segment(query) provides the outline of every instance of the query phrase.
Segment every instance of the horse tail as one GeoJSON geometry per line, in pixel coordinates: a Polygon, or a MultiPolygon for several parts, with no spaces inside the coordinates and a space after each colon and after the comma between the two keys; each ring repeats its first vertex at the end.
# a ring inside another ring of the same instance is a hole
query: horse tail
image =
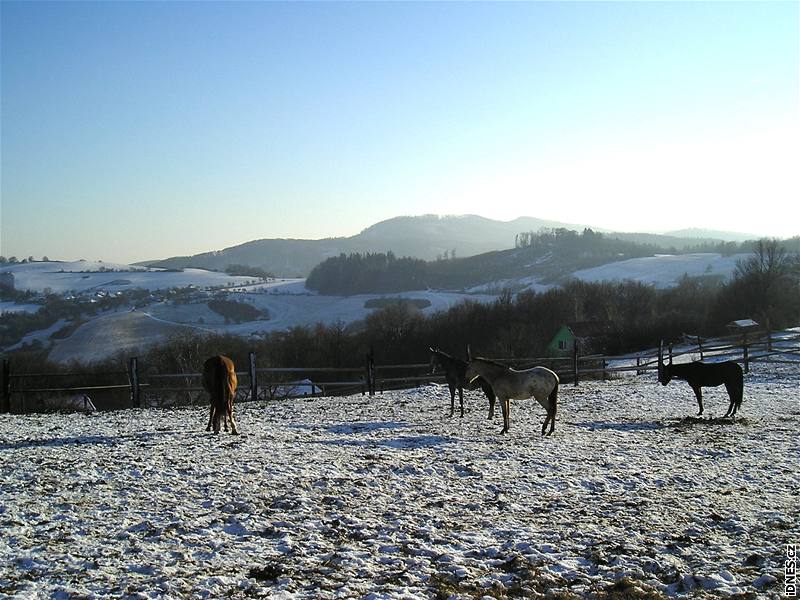
{"type": "Polygon", "coordinates": [[[737,363],[736,384],[736,405],[737,409],[740,408],[743,398],[744,381],[742,368],[737,363]]]}
{"type": "Polygon", "coordinates": [[[225,416],[227,409],[227,383],[226,366],[221,357],[217,357],[214,367],[215,376],[214,385],[214,396],[212,399],[215,408],[214,421],[215,432],[219,431],[221,423],[224,423],[225,416]]]}
{"type": "Polygon", "coordinates": [[[225,365],[226,374],[224,378],[226,395],[225,393],[226,406],[228,410],[232,412],[233,402],[237,388],[238,382],[234,366],[231,361],[230,365],[225,365]]]}
{"type": "Polygon", "coordinates": [[[557,408],[557,398],[558,394],[559,382],[557,378],[553,389],[548,397],[548,399],[552,408],[552,415],[554,419],[556,414],[557,408]]]}

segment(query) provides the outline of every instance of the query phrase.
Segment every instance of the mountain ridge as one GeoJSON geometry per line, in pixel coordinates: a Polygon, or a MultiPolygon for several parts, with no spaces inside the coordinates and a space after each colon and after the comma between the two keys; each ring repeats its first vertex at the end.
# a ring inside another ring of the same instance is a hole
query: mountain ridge
{"type": "MultiPolygon", "coordinates": [[[[178,256],[136,263],[137,265],[172,269],[201,268],[212,270],[224,270],[231,265],[245,265],[262,269],[279,276],[290,277],[305,277],[316,266],[328,258],[342,254],[392,251],[395,255],[431,260],[443,257],[467,257],[498,250],[514,249],[517,234],[537,231],[543,228],[561,228],[579,231],[589,228],[612,237],[654,244],[664,248],[680,249],[695,244],[720,242],[721,238],[688,237],[681,235],[638,233],[615,233],[585,224],[575,224],[524,216],[508,221],[495,220],[476,215],[427,215],[400,216],[378,222],[349,237],[331,237],[314,240],[298,238],[262,238],[222,249],[186,256],[178,256]]],[[[684,233],[691,230],[682,230],[674,233],[684,233]]]]}

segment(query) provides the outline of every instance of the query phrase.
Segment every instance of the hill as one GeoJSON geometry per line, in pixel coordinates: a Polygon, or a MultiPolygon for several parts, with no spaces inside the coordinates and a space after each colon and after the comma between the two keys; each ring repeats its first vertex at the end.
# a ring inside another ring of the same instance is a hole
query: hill
{"type": "MultiPolygon", "coordinates": [[[[517,234],[515,248],[489,252],[469,257],[430,261],[404,257],[399,259],[393,253],[351,254],[330,258],[313,269],[307,280],[307,287],[324,294],[386,293],[429,288],[470,289],[479,286],[486,290],[492,287],[518,289],[533,284],[559,284],[585,270],[639,259],[652,258],[663,251],[660,246],[619,239],[613,234],[606,235],[586,229],[581,233],[561,228],[517,234]]],[[[599,272],[599,278],[621,279],[628,270],[640,278],[651,266],[650,262],[613,272],[613,276],[603,277],[604,270],[599,272]]],[[[703,271],[698,273],[694,266],[699,260],[696,256],[689,271],[696,275],[716,273],[708,261],[721,258],[721,253],[704,253],[703,271]]],[[[729,255],[722,269],[722,276],[728,275],[736,265],[736,255],[729,255]]],[[[682,268],[688,262],[676,257],[666,279],[674,282],[672,271],[682,268]]],[[[731,251],[739,250],[738,244],[732,244],[731,251]]],[[[650,283],[658,283],[659,277],[654,277],[650,283]]],[[[595,276],[587,272],[586,277],[595,276]]]]}
{"type": "Polygon", "coordinates": [[[262,239],[223,249],[190,256],[181,256],[139,263],[144,266],[172,269],[195,268],[223,270],[232,264],[246,265],[263,269],[276,275],[287,277],[306,277],[316,265],[330,257],[357,252],[384,252],[390,250],[399,255],[429,260],[444,256],[470,256],[494,250],[513,248],[516,235],[522,231],[539,229],[543,227],[563,227],[567,224],[524,216],[507,222],[489,219],[474,215],[451,216],[424,215],[399,217],[380,222],[365,229],[355,236],[315,240],[299,239],[262,239]]]}

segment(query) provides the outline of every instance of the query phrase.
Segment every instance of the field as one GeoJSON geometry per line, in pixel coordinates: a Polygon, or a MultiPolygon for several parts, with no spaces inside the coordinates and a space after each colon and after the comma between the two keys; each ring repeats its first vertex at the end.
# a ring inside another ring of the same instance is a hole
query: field
{"type": "MultiPolygon", "coordinates": [[[[746,378],[745,400],[737,420],[698,419],[691,390],[681,381],[662,388],[652,375],[561,386],[557,432],[548,439],[537,435],[545,412],[533,401],[512,402],[511,435],[499,436],[500,420],[487,421],[485,401],[470,392],[466,417],[449,417],[449,393],[436,385],[370,397],[318,398],[236,406],[241,436],[205,434],[206,408],[131,410],[91,414],[9,415],[0,416],[0,591],[24,597],[438,598],[577,597],[619,598],[700,597],[779,598],[783,591],[783,548],[799,540],[796,508],[800,371],[758,364],[746,378]]],[[[728,406],[723,389],[706,392],[706,416],[720,417],[728,406]]]]}
{"type": "MultiPolygon", "coordinates": [[[[78,360],[87,363],[101,361],[121,352],[135,353],[162,342],[177,332],[186,331],[255,336],[299,326],[340,323],[348,325],[363,319],[373,311],[365,306],[366,302],[385,301],[384,295],[328,296],[309,293],[303,279],[283,279],[249,285],[252,279],[196,269],[174,272],[160,271],[100,262],[79,261],[68,263],[40,262],[17,264],[0,268],[0,272],[13,273],[17,290],[48,291],[60,294],[90,294],[99,290],[115,293],[139,289],[154,291],[190,286],[200,289],[223,286],[238,290],[228,298],[245,302],[269,315],[269,319],[239,323],[227,322],[224,317],[209,309],[205,300],[186,304],[169,301],[153,302],[133,314],[126,308],[89,317],[71,336],[64,339],[53,339],[51,334],[66,325],[62,321],[51,329],[31,332],[18,343],[0,350],[10,351],[37,341],[51,348],[49,360],[62,363],[78,360]]],[[[745,255],[724,256],[713,253],[682,255],[664,255],[621,261],[573,273],[574,277],[587,281],[613,281],[634,280],[660,288],[676,285],[684,275],[729,277],[735,270],[737,260],[745,255]]],[[[496,293],[505,287],[516,289],[528,288],[543,292],[553,286],[538,283],[535,275],[515,280],[494,281],[474,288],[469,292],[426,290],[389,295],[403,297],[428,306],[421,311],[426,315],[446,310],[465,301],[492,302],[497,298],[496,293]]],[[[2,302],[0,312],[36,312],[38,305],[2,302]]]]}

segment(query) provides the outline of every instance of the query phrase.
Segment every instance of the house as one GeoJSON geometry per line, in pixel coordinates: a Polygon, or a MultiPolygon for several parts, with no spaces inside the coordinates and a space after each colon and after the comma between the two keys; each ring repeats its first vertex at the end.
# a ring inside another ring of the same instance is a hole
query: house
{"type": "Polygon", "coordinates": [[[589,321],[587,322],[575,322],[562,325],[546,348],[546,355],[552,357],[563,357],[572,355],[577,341],[579,353],[583,354],[601,351],[606,337],[610,335],[613,330],[613,325],[611,321],[589,321]]]}

